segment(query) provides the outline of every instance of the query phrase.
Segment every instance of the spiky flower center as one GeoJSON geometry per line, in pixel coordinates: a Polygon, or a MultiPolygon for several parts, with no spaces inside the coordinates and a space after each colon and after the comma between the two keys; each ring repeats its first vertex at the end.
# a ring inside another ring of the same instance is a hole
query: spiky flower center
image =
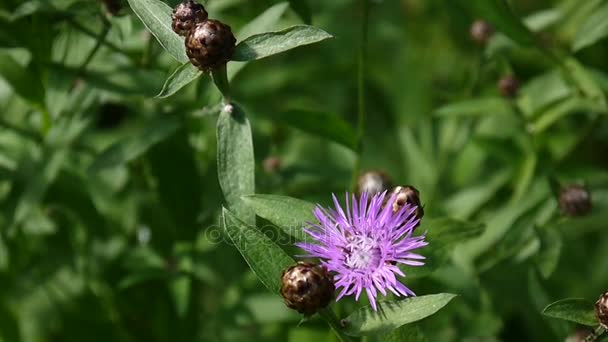
{"type": "Polygon", "coordinates": [[[379,244],[376,240],[369,236],[363,235],[357,235],[347,238],[348,242],[344,248],[345,254],[345,265],[349,268],[355,270],[365,270],[377,267],[381,264],[381,249],[379,248],[379,244]]]}

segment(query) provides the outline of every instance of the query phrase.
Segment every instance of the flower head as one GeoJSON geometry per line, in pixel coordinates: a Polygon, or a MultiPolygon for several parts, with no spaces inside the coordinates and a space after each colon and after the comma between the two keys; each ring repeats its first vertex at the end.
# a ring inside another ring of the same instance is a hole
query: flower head
{"type": "Polygon", "coordinates": [[[336,301],[346,295],[354,295],[357,301],[364,288],[375,311],[377,292],[386,295],[388,290],[398,296],[415,296],[412,291],[396,279],[396,275],[405,277],[404,273],[398,268],[398,264],[413,266],[422,266],[425,258],[412,251],[427,245],[424,235],[412,236],[419,220],[414,214],[417,209],[416,205],[406,204],[397,211],[393,211],[393,203],[396,199],[396,195],[391,195],[386,202],[387,191],[371,196],[364,192],[358,199],[353,195],[346,194],[346,209],[344,211],[334,194],[335,209],[324,209],[319,206],[312,211],[320,223],[312,225],[305,230],[317,243],[298,243],[297,245],[308,253],[305,257],[315,257],[321,259],[321,263],[331,272],[335,273],[334,277],[336,289],[341,289],[336,301]]]}

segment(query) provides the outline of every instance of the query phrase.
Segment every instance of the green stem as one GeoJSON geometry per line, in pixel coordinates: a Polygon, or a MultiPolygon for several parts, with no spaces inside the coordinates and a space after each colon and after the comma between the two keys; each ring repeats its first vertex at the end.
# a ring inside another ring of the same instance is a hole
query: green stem
{"type": "Polygon", "coordinates": [[[361,0],[362,16],[360,36],[360,44],[358,52],[357,65],[357,102],[358,112],[357,119],[356,154],[357,154],[352,176],[352,186],[353,190],[356,189],[357,181],[361,165],[361,158],[363,147],[363,137],[365,132],[366,116],[365,85],[366,63],[366,55],[368,35],[369,19],[370,5],[369,0],[361,0]]]}
{"type": "Polygon", "coordinates": [[[352,340],[351,338],[343,333],[343,329],[339,319],[331,308],[326,308],[320,311],[319,310],[319,315],[326,321],[335,332],[340,341],[345,342],[351,342],[352,340]]]}
{"type": "Polygon", "coordinates": [[[606,329],[601,325],[599,325],[596,329],[585,338],[584,342],[592,342],[598,340],[606,333],[606,329]]]}
{"type": "Polygon", "coordinates": [[[105,18],[103,18],[103,28],[97,37],[96,43],[92,50],[91,50],[84,61],[80,66],[77,71],[76,76],[79,77],[86,71],[86,69],[93,59],[103,44],[110,30],[111,26],[110,22],[105,18]]]}
{"type": "Polygon", "coordinates": [[[230,95],[230,86],[229,81],[227,76],[227,72],[226,63],[220,67],[212,71],[211,75],[214,83],[223,96],[224,100],[223,99],[224,104],[229,104],[231,100],[230,95]]]}

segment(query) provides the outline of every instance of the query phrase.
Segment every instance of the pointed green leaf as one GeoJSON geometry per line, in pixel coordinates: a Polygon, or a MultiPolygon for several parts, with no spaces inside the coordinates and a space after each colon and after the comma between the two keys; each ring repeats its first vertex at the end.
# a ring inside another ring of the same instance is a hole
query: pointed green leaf
{"type": "Polygon", "coordinates": [[[218,118],[217,125],[217,141],[218,175],[220,185],[229,208],[241,219],[251,225],[255,225],[255,215],[251,209],[245,205],[242,199],[243,195],[251,195],[255,193],[255,164],[251,128],[248,120],[243,110],[236,105],[228,105],[223,109],[218,118]]]}
{"type": "Polygon", "coordinates": [[[587,20],[578,31],[572,45],[572,50],[577,51],[592,45],[608,36],[608,2],[594,12],[587,20]]]}
{"type": "Polygon", "coordinates": [[[161,91],[156,97],[159,98],[166,98],[174,94],[182,88],[198,78],[203,75],[203,72],[196,68],[195,66],[188,62],[183,64],[176,69],[169,77],[166,81],[161,91]]]}
{"type": "Polygon", "coordinates": [[[544,309],[542,313],[547,316],[577,323],[589,326],[596,326],[598,322],[595,315],[593,302],[584,299],[574,298],[560,300],[549,305],[544,309]]]}
{"type": "Polygon", "coordinates": [[[303,230],[307,222],[315,222],[316,220],[312,212],[315,206],[313,203],[286,196],[255,194],[257,195],[244,196],[243,199],[248,206],[254,210],[257,215],[271,222],[276,225],[288,234],[300,241],[308,241],[310,238],[303,230]]]}
{"type": "Polygon", "coordinates": [[[240,42],[236,47],[232,60],[235,61],[250,61],[260,59],[287,51],[294,48],[315,43],[332,38],[332,36],[324,31],[315,27],[303,25],[297,25],[278,32],[270,32],[254,35],[240,42]]]}
{"type": "Polygon", "coordinates": [[[158,0],[128,0],[129,4],[139,19],[143,22],[146,27],[156,38],[163,48],[174,58],[181,63],[187,63],[189,60],[185,52],[184,39],[174,32],[171,27],[172,20],[171,17],[172,9],[162,1],[158,0]]]}
{"type": "Polygon", "coordinates": [[[293,110],[272,116],[274,119],[312,134],[331,140],[351,149],[356,149],[356,135],[354,130],[351,126],[338,116],[329,113],[303,110],[293,110]]]}
{"type": "Polygon", "coordinates": [[[256,228],[251,226],[240,220],[229,211],[223,208],[223,221],[224,229],[251,269],[265,286],[273,293],[278,293],[280,289],[281,276],[284,269],[294,264],[296,262],[288,255],[274,242],[256,228]]]}
{"type": "Polygon", "coordinates": [[[150,147],[166,138],[175,132],[179,126],[179,122],[175,117],[169,116],[161,116],[152,119],[127,139],[118,142],[112,145],[105,150],[98,156],[90,167],[89,171],[94,173],[105,169],[124,164],[135,159],[145,153],[150,147]]]}
{"type": "Polygon", "coordinates": [[[358,336],[386,332],[398,328],[403,325],[421,320],[436,313],[453,299],[457,295],[446,293],[415,297],[411,297],[398,301],[393,301],[379,302],[377,312],[370,307],[360,309],[349,316],[342,321],[345,331],[349,335],[358,336]]]}

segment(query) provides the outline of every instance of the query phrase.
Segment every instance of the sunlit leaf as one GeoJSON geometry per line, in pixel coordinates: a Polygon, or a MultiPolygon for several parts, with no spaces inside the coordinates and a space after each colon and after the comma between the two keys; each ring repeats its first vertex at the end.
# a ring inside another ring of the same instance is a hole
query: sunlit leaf
{"type": "Polygon", "coordinates": [[[456,295],[447,293],[405,298],[399,301],[382,301],[378,302],[378,312],[374,311],[371,307],[366,307],[358,310],[346,318],[342,320],[346,333],[350,335],[357,336],[379,333],[389,331],[398,328],[403,325],[421,320],[436,313],[451,301],[456,295]]]}
{"type": "Polygon", "coordinates": [[[159,0],[128,0],[129,4],[135,13],[148,29],[156,38],[163,48],[174,58],[181,63],[187,63],[189,60],[185,52],[184,39],[174,32],[171,27],[172,20],[171,16],[172,10],[167,4],[159,0]]]}
{"type": "Polygon", "coordinates": [[[276,32],[270,32],[258,34],[249,37],[237,44],[232,60],[235,61],[248,61],[260,59],[284,52],[298,47],[315,43],[332,38],[330,34],[316,27],[302,25],[298,25],[276,32]]]}
{"type": "Polygon", "coordinates": [[[584,299],[574,298],[563,299],[549,305],[543,310],[543,314],[549,317],[565,320],[588,326],[596,326],[598,322],[595,316],[594,306],[593,302],[584,299]]]}

